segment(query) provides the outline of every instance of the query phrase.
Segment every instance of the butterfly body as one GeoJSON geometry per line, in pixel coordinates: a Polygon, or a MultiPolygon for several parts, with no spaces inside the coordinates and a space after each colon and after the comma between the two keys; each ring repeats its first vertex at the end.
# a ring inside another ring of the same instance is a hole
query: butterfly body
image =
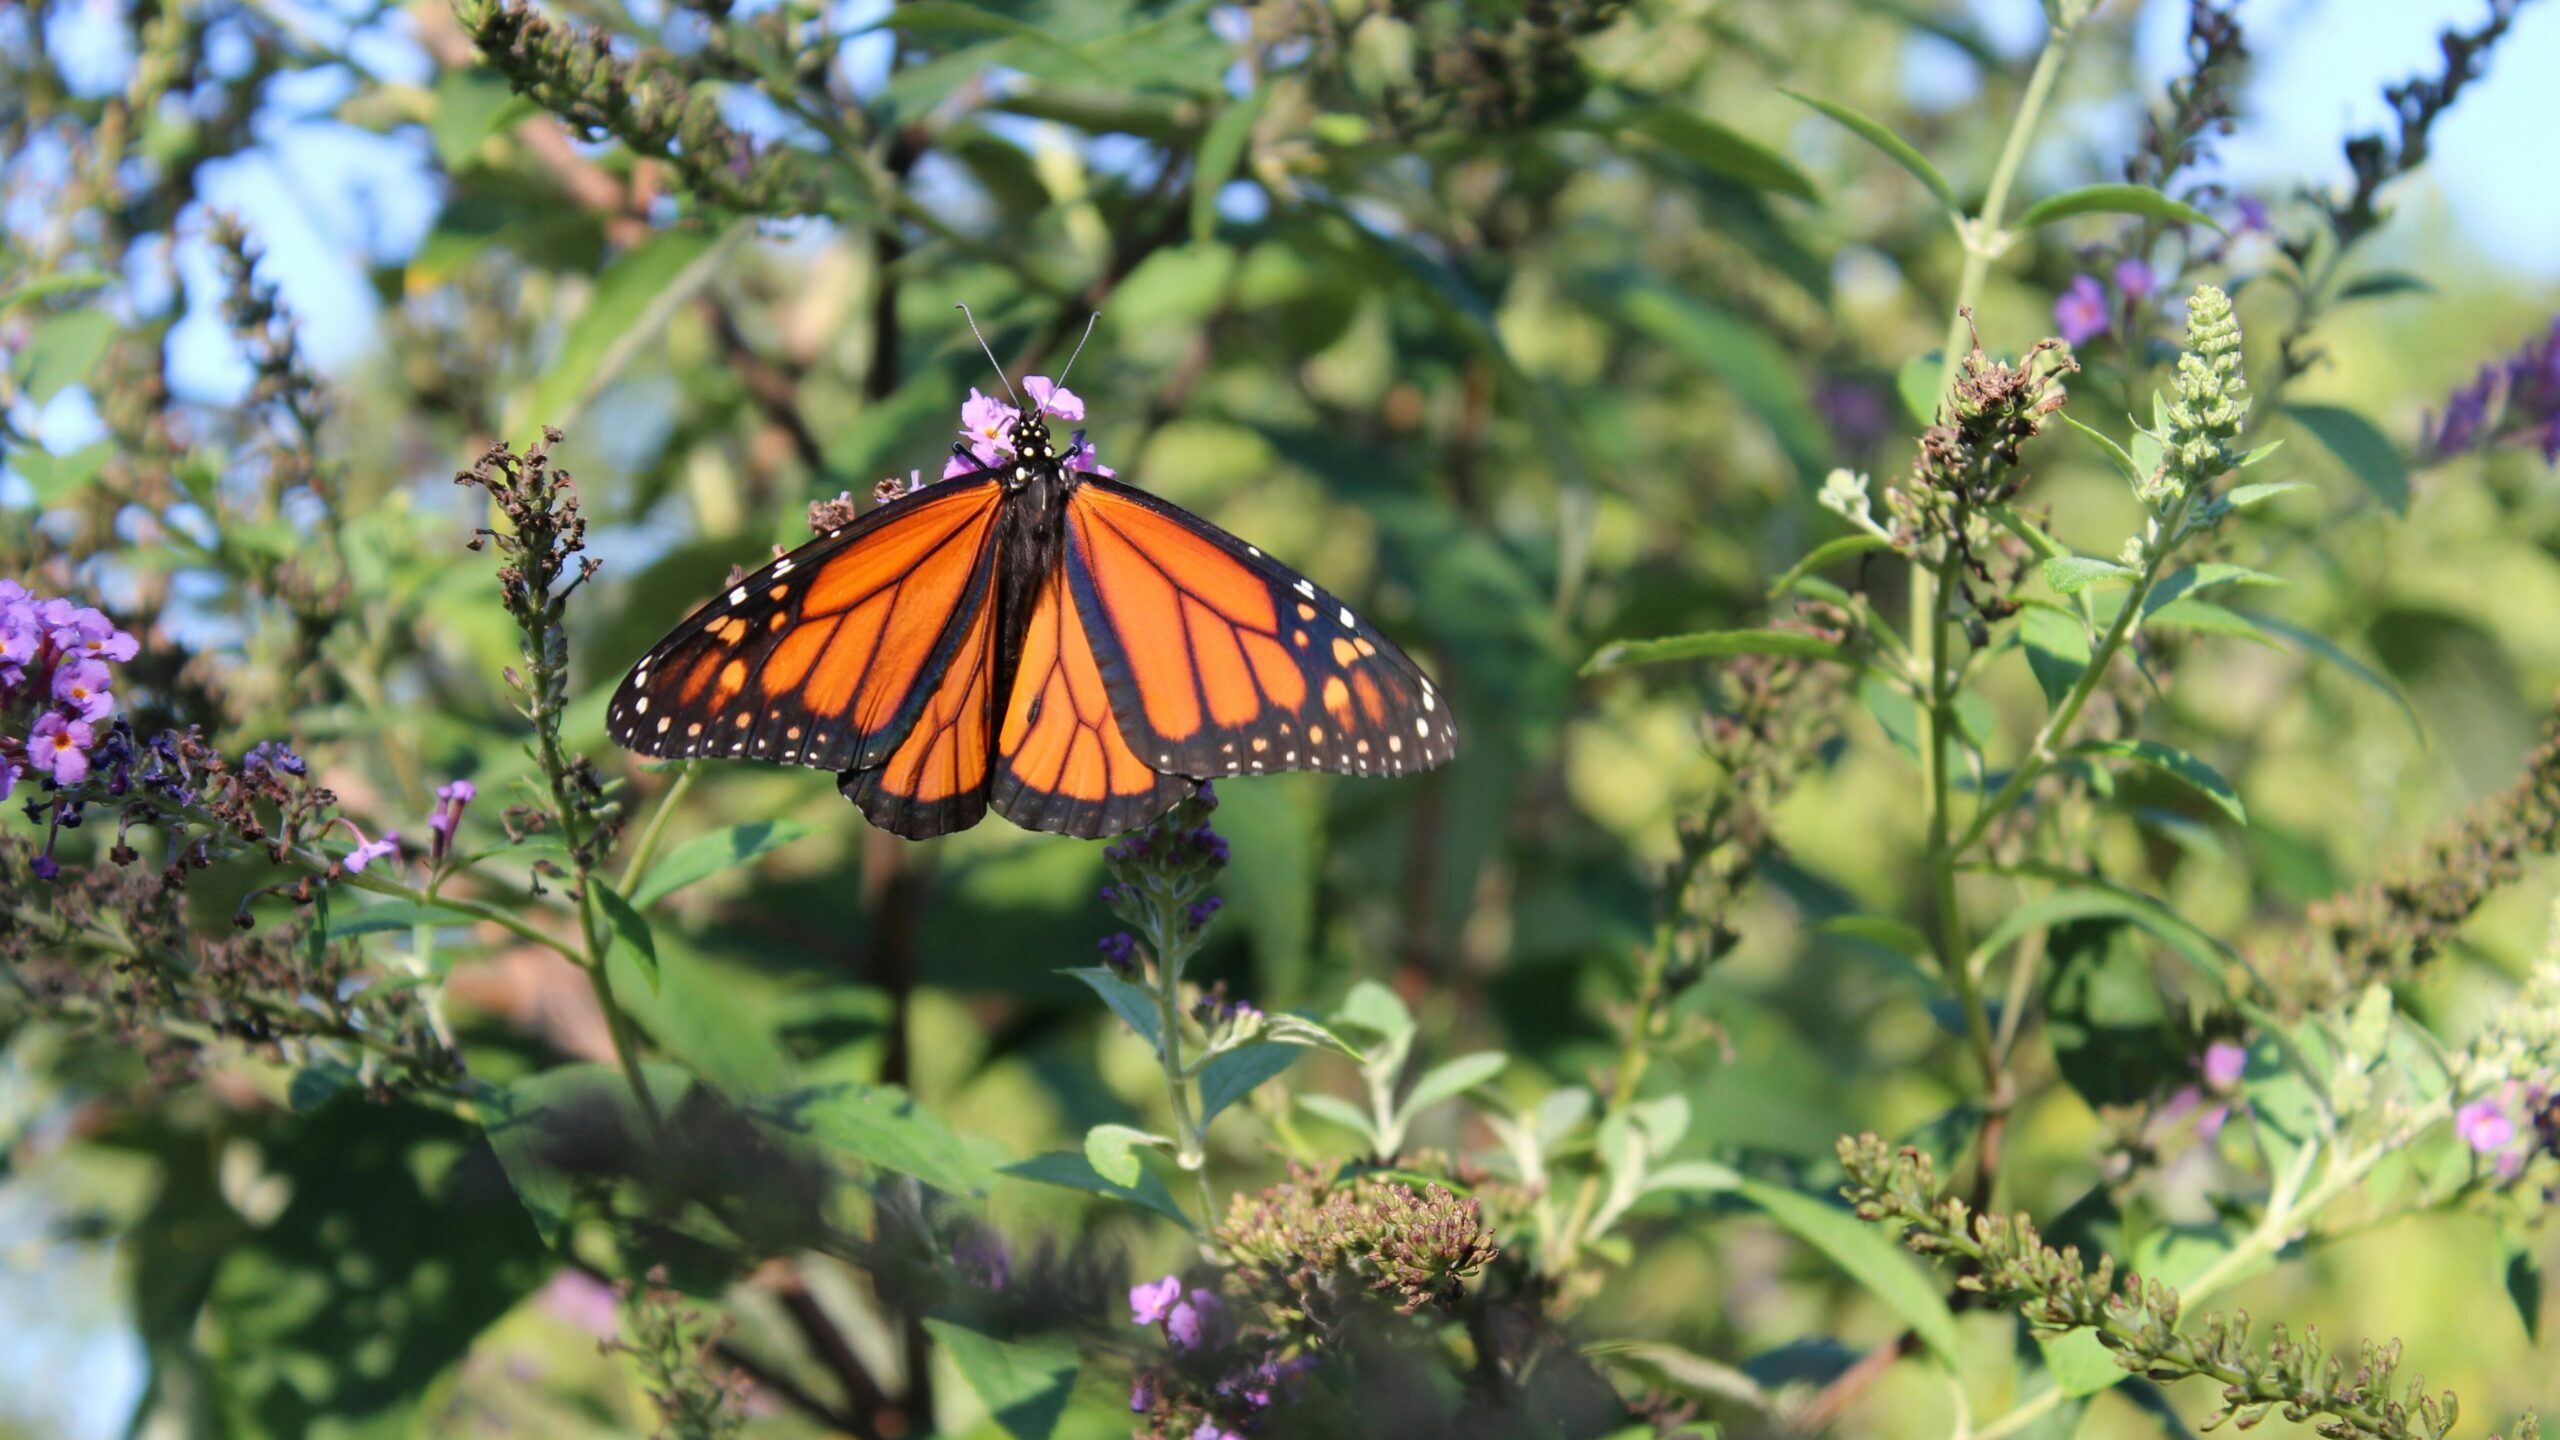
{"type": "Polygon", "coordinates": [[[1145,825],[1212,777],[1309,768],[1387,777],[1433,767],[1455,754],[1455,725],[1433,684],[1396,647],[1321,589],[1209,523],[1078,463],[1089,451],[1058,452],[1043,412],[1007,416],[1005,451],[957,447],[970,467],[883,505],[737,582],[679,626],[637,665],[608,705],[608,734],[649,756],[748,758],[838,770],[840,790],[876,825],[918,839],[969,827],[991,807],[1025,828],[1091,837],[1145,825]]]}

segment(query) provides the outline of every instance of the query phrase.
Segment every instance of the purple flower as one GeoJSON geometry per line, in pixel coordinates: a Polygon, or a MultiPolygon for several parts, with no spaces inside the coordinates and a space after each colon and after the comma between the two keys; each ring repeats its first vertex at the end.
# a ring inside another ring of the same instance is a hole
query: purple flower
{"type": "Polygon", "coordinates": [[[88,747],[94,743],[95,735],[91,725],[84,720],[72,718],[49,710],[36,723],[28,739],[28,758],[38,772],[45,774],[60,785],[73,785],[86,778],[90,769],[88,747]]]}
{"type": "Polygon", "coordinates": [[[2486,1154],[2501,1150],[2513,1140],[2517,1128],[2502,1099],[2483,1098],[2465,1105],[2458,1111],[2455,1121],[2455,1132],[2475,1153],[2486,1154]]]}
{"type": "Polygon", "coordinates": [[[1023,388],[1031,395],[1039,412],[1072,423],[1085,419],[1085,403],[1071,391],[1056,386],[1045,376],[1026,377],[1023,388]]]}
{"type": "Polygon", "coordinates": [[[1019,411],[1008,402],[983,394],[973,387],[961,410],[962,433],[968,440],[973,451],[980,455],[983,463],[993,463],[991,457],[1008,438],[1012,424],[1018,419],[1019,411]]]}
{"type": "Polygon", "coordinates": [[[2234,198],[2233,204],[2237,215],[2235,234],[2245,234],[2253,232],[2265,233],[2271,230],[2269,214],[2264,202],[2252,196],[2242,195],[2234,198]]]}
{"type": "Polygon", "coordinates": [[[4,759],[0,759],[0,802],[5,802],[14,790],[20,772],[14,764],[4,759]]]}
{"type": "Polygon", "coordinates": [[[2103,287],[2094,277],[2077,274],[2054,304],[2053,317],[2058,333],[2076,348],[2111,328],[2108,300],[2103,287]]]}
{"type": "Polygon", "coordinates": [[[110,673],[106,665],[98,660],[80,660],[56,670],[53,685],[53,697],[81,720],[94,721],[104,718],[112,707],[113,697],[109,691],[110,673]]]}
{"type": "Polygon", "coordinates": [[[1104,478],[1116,478],[1116,471],[1099,463],[1095,448],[1083,438],[1083,432],[1078,430],[1065,459],[1067,469],[1081,473],[1098,475],[1104,478]]]}
{"type": "Polygon", "coordinates": [[[438,788],[434,794],[439,804],[428,822],[430,829],[440,836],[449,838],[465,806],[476,797],[476,786],[469,780],[458,779],[438,788]]]}
{"type": "Polygon", "coordinates": [[[2150,266],[2139,258],[2127,258],[2118,264],[2114,273],[2115,286],[2124,294],[2136,300],[2150,297],[2156,285],[2155,275],[2150,266]]]}
{"type": "Polygon", "coordinates": [[[1150,1326],[1164,1322],[1182,1294],[1182,1286],[1178,1275],[1168,1275],[1157,1281],[1132,1287],[1129,1292],[1133,1325],[1150,1326]]]}
{"type": "MultiPolygon", "coordinates": [[[[358,830],[358,843],[342,861],[349,874],[360,874],[375,860],[387,857],[397,859],[399,834],[395,831],[386,831],[378,841],[366,841],[358,830]]],[[[350,830],[354,830],[353,822],[347,822],[350,830]]]]}
{"type": "Polygon", "coordinates": [[[1192,1433],[1190,1440],[1243,1440],[1240,1436],[1219,1426],[1213,1421],[1203,1421],[1192,1433]]]}
{"type": "Polygon", "coordinates": [[[1211,1329],[1223,1315],[1223,1301],[1210,1290],[1194,1288],[1188,1298],[1173,1305],[1166,1317],[1166,1333],[1177,1349],[1197,1349],[1205,1342],[1211,1329]]]}
{"type": "MultiPolygon", "coordinates": [[[[251,747],[243,757],[242,768],[244,772],[255,773],[271,768],[282,773],[298,777],[307,774],[307,763],[284,743],[277,741],[261,741],[251,747]]],[[[168,753],[163,747],[164,756],[168,753]]]]}
{"type": "Polygon", "coordinates": [[[1190,928],[1195,931],[1204,928],[1223,906],[1221,897],[1211,895],[1190,903],[1186,908],[1186,916],[1190,928]]]}
{"type": "Polygon", "coordinates": [[[1145,1413],[1151,1410],[1155,1403],[1155,1390],[1149,1377],[1141,1376],[1133,1384],[1130,1395],[1129,1408],[1134,1413],[1145,1413]]]}
{"type": "Polygon", "coordinates": [[[1137,945],[1134,935],[1127,931],[1119,931],[1102,938],[1096,945],[1106,965],[1115,970],[1126,971],[1134,968],[1137,945]]]}
{"type": "Polygon", "coordinates": [[[0,665],[23,666],[34,663],[43,639],[31,606],[14,601],[0,606],[0,665]]]}
{"type": "Polygon", "coordinates": [[[2207,1085],[2218,1091],[2227,1091],[2239,1084],[2245,1070],[2248,1056],[2245,1047],[2228,1040],[2217,1040],[2208,1046],[2200,1065],[2202,1075],[2207,1085]]]}

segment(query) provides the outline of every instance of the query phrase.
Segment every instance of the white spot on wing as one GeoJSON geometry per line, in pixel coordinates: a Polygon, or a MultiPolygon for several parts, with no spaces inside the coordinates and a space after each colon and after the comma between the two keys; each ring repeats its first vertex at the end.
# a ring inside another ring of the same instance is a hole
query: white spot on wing
{"type": "Polygon", "coordinates": [[[788,575],[793,568],[793,561],[786,557],[776,562],[772,570],[772,575],[777,578],[788,575]]]}
{"type": "Polygon", "coordinates": [[[1357,624],[1356,616],[1346,608],[1339,609],[1339,622],[1345,628],[1354,628],[1357,624]]]}
{"type": "Polygon", "coordinates": [[[1315,590],[1311,582],[1303,578],[1296,580],[1295,588],[1300,594],[1308,598],[1314,598],[1315,590]]]}
{"type": "Polygon", "coordinates": [[[644,715],[649,711],[649,698],[644,695],[635,702],[636,713],[644,715]]]}
{"type": "Polygon", "coordinates": [[[743,603],[747,597],[747,591],[742,587],[732,588],[728,596],[729,603],[733,606],[743,603]]]}

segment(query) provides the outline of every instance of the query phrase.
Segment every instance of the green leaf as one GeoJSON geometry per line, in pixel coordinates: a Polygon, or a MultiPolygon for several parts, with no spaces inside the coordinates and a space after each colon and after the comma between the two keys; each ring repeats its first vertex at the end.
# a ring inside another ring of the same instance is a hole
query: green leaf
{"type": "Polygon", "coordinates": [[[296,1069],[289,1083],[287,1093],[288,1106],[297,1114],[308,1115],[318,1111],[359,1081],[359,1073],[343,1061],[324,1058],[296,1069]]]}
{"type": "Polygon", "coordinates": [[[2182,628],[2205,633],[2243,639],[2274,649],[2282,649],[2251,617],[2207,601],[2181,598],[2146,616],[2144,623],[2147,628],[2182,628]]]}
{"type": "Polygon", "coordinates": [[[449,174],[459,173],[485,140],[501,127],[539,110],[530,98],[517,95],[506,79],[493,70],[466,68],[445,71],[435,82],[433,117],[428,128],[439,166],[449,174]]]}
{"type": "Polygon", "coordinates": [[[1879,1232],[1844,1209],[1797,1191],[1746,1178],[1736,1186],[1736,1193],[1823,1254],[1904,1321],[1950,1372],[1957,1364],[1959,1347],[1953,1318],[1928,1274],[1879,1232]]]}
{"type": "Polygon", "coordinates": [[[1891,917],[1868,915],[1831,916],[1814,927],[1818,933],[1841,935],[1867,941],[1899,954],[1915,958],[1928,955],[1933,948],[1929,939],[1917,926],[1891,917]]]}
{"type": "Polygon", "coordinates": [[[2282,586],[2290,583],[2281,577],[2239,565],[2220,562],[2207,562],[2180,570],[2159,580],[2145,597],[2144,612],[2146,616],[2182,598],[2219,585],[2236,584],[2259,586],[2282,586]]]}
{"type": "Polygon", "coordinates": [[[8,288],[0,288],[0,311],[55,295],[104,287],[114,282],[114,276],[98,271],[71,271],[42,276],[8,288]]]}
{"type": "Polygon", "coordinates": [[[1002,1174],[1027,1181],[1098,1194],[1136,1205],[1182,1225],[1186,1230],[1194,1228],[1191,1218],[1185,1214],[1158,1177],[1144,1170],[1135,1186],[1117,1185],[1095,1171],[1087,1158],[1080,1153],[1061,1151],[1036,1156],[1003,1168],[1002,1174]]]}
{"type": "Polygon", "coordinates": [[[1848,654],[1839,644],[1808,633],[1768,629],[1703,632],[1648,640],[1610,642],[1595,653],[1579,672],[1585,676],[1633,666],[1748,655],[1773,655],[1846,662],[1848,654]]]}
{"type": "Polygon", "coordinates": [[[2236,959],[2208,934],[2159,901],[2111,882],[2056,866],[2032,863],[2008,868],[2007,873],[2033,876],[2071,887],[2010,910],[1975,949],[1967,962],[1977,970],[2002,950],[2031,932],[2085,918],[2114,916],[2139,926],[2174,949],[2218,993],[2228,993],[2225,969],[2236,959]]]}
{"type": "Polygon", "coordinates": [[[624,948],[639,970],[651,993],[656,994],[661,984],[657,947],[650,922],[604,880],[595,877],[591,886],[618,947],[624,948]]]}
{"type": "Polygon", "coordinates": [[[2424,278],[2406,270],[2383,270],[2365,274],[2343,284],[2336,293],[2336,300],[2341,303],[2362,299],[2372,299],[2412,293],[2434,293],[2435,287],[2424,278]]]}
{"type": "Polygon", "coordinates": [[[1682,106],[1644,106],[1617,118],[1618,127],[1655,142],[1708,171],[1751,188],[1778,192],[1809,200],[1819,198],[1813,182],[1787,157],[1766,145],[1682,106]]]}
{"type": "Polygon", "coordinates": [[[2503,1222],[2498,1226],[2501,1278],[2505,1292],[2515,1308],[2528,1339],[2538,1345],[2541,1339],[2541,1314],[2544,1302],[2545,1286],[2542,1268],[2532,1242],[2534,1238],[2512,1222],[2503,1222]]]}
{"type": "Polygon", "coordinates": [[[1454,1098],[1499,1073],[1508,1064],[1508,1055],[1497,1051],[1480,1051],[1456,1057],[1432,1068],[1420,1076],[1399,1107],[1400,1115],[1409,1118],[1432,1106],[1454,1098]]]}
{"type": "Polygon", "coordinates": [[[2396,514],[2405,514],[2411,496],[2406,464],[2390,440],[2371,422],[2353,411],[2335,406],[2299,403],[2283,406],[2285,414],[2308,431],[2382,503],[2396,514]]]}
{"type": "Polygon", "coordinates": [[[104,310],[91,308],[63,312],[43,318],[33,328],[17,358],[21,386],[31,403],[42,406],[64,389],[87,381],[118,332],[114,318],[104,310]]]}
{"type": "MultiPolygon", "coordinates": [[[[513,1189],[546,1245],[558,1245],[575,1196],[576,1178],[558,1163],[563,1152],[591,1143],[598,1116],[612,1116],[626,1137],[646,1134],[646,1121],[621,1072],[615,1066],[589,1062],[549,1069],[519,1080],[485,1089],[476,1099],[483,1128],[513,1189]]],[[[662,1114],[672,1109],[694,1082],[681,1068],[654,1062],[643,1067],[643,1076],[662,1114]]]]}
{"type": "Polygon", "coordinates": [[[1194,241],[1206,241],[1216,232],[1219,194],[1236,171],[1244,155],[1254,125],[1265,104],[1269,87],[1263,87],[1223,108],[1205,132],[1195,160],[1191,202],[1191,230],[1194,241]]]}
{"type": "Polygon", "coordinates": [[[115,452],[115,442],[103,439],[68,453],[58,455],[35,448],[21,448],[7,455],[7,464],[28,482],[37,509],[49,509],[70,498],[101,472],[115,452]]]}
{"type": "Polygon", "coordinates": [[[738,824],[689,840],[656,862],[643,877],[633,897],[634,907],[647,910],[675,891],[723,871],[752,862],[814,832],[816,827],[800,821],[775,818],[738,824]]]}
{"type": "Polygon", "coordinates": [[[992,1144],[960,1136],[944,1120],[897,1086],[842,1079],[756,1099],[745,1106],[756,1118],[775,1129],[884,1170],[906,1175],[952,1195],[983,1194],[992,1179],[985,1155],[992,1144]]]}
{"type": "Polygon", "coordinates": [[[1217,1114],[1243,1098],[1262,1083],[1279,1075],[1307,1050],[1305,1045],[1262,1041],[1239,1046],[1212,1057],[1199,1071],[1200,1124],[1204,1129],[1217,1114]]]}
{"type": "Polygon", "coordinates": [[[2136,486],[2145,484],[2147,475],[2138,468],[2132,456],[2111,437],[2087,425],[2065,412],[2057,412],[2066,425],[2095,444],[2124,479],[2136,486]]]}
{"type": "Polygon", "coordinates": [[[1844,104],[1821,99],[1781,87],[1781,92],[1836,121],[1885,154],[1923,184],[1952,215],[1961,209],[1952,186],[1920,151],[1880,122],[1844,104]]]}
{"type": "Polygon", "coordinates": [[[2024,609],[2020,629],[2022,648],[2051,712],[2082,678],[2091,660],[2091,644],[2087,628],[2077,615],[2039,603],[2024,609]]]}
{"type": "Polygon", "coordinates": [[[2043,1354],[2044,1364],[2060,1392],[2069,1396],[2092,1395],[2111,1388],[2128,1378],[2130,1373],[2115,1361],[2114,1354],[2087,1329],[2036,1337],[2043,1354]]]}
{"type": "Polygon", "coordinates": [[[2404,715],[2413,733],[2423,745],[2426,739],[2425,727],[2412,702],[2398,684],[2351,655],[2332,641],[2317,632],[2266,615],[2253,615],[2248,618],[2263,629],[2290,640],[2321,659],[2347,672],[2350,676],[2392,700],[2404,715]]]}
{"type": "Polygon", "coordinates": [[[1917,763],[1920,728],[1918,706],[1910,694],[1876,676],[1862,678],[1858,693],[1861,703],[1893,745],[1917,763]]]}
{"type": "Polygon", "coordinates": [[[1814,478],[1828,470],[1831,444],[1827,428],[1814,407],[1797,358],[1761,328],[1651,274],[1632,270],[1595,278],[1581,287],[1593,308],[1683,358],[1726,386],[1766,424],[1801,475],[1814,478]]]}
{"type": "Polygon", "coordinates": [[[923,1323],[998,1424],[1014,1440],[1049,1440],[1067,1406],[1077,1377],[1078,1361],[1074,1348],[1062,1341],[1014,1342],[999,1340],[946,1320],[927,1318],[923,1323]]]}
{"type": "Polygon", "coordinates": [[[2019,230],[2036,228],[2062,219],[2091,214],[2130,214],[2224,231],[2220,223],[2190,205],[2148,187],[2118,183],[2084,187],[2046,198],[2029,207],[2015,222],[2019,230]]]}
{"type": "Polygon", "coordinates": [[[326,938],[333,941],[377,933],[410,931],[422,925],[446,926],[472,924],[475,918],[434,904],[423,904],[404,900],[343,910],[330,916],[325,927],[326,938]]]}
{"type": "Polygon", "coordinates": [[[1887,538],[1861,531],[1830,540],[1810,551],[1771,585],[1768,594],[1773,599],[1783,596],[1815,571],[1852,557],[1892,547],[1887,538]]]}
{"type": "Polygon", "coordinates": [[[2101,582],[2132,579],[2137,572],[2116,562],[2088,556],[2072,555],[2047,560],[2042,567],[2045,580],[2058,594],[2071,595],[2101,582]]]}
{"type": "Polygon", "coordinates": [[[1402,999],[1391,989],[1375,981],[1365,980],[1353,985],[1332,1018],[1337,1029],[1346,1025],[1362,1029],[1389,1043],[1410,1036],[1415,1028],[1415,1021],[1402,999]]]}
{"type": "Polygon", "coordinates": [[[2085,741],[2072,747],[2073,753],[2100,755],[2129,760],[2169,775],[2193,789],[2220,807],[2236,823],[2247,824],[2244,806],[2227,780],[2203,760],[2184,750],[2160,742],[2148,740],[2085,741]]]}
{"type": "Polygon", "coordinates": [[[1136,1150],[1139,1146],[1160,1146],[1167,1143],[1164,1138],[1125,1125],[1105,1123],[1093,1126],[1086,1133],[1083,1144],[1084,1157],[1097,1173],[1113,1184],[1122,1187],[1135,1187],[1144,1171],[1136,1150]]]}
{"type": "Polygon", "coordinates": [[[585,407],[636,357],[654,348],[665,325],[711,277],[728,246],[753,228],[736,224],[717,242],[703,231],[678,229],[660,231],[614,260],[598,278],[587,303],[569,324],[550,366],[523,396],[510,428],[528,430],[539,425],[571,426],[585,407]]]}
{"type": "Polygon", "coordinates": [[[2236,510],[2245,509],[2282,494],[2317,488],[2305,482],[2260,482],[2235,487],[2223,497],[2224,502],[2236,510]]]}
{"type": "Polygon", "coordinates": [[[1374,1149],[1381,1142],[1373,1118],[1366,1110],[1341,1097],[1320,1093],[1300,1093],[1293,1097],[1297,1106],[1322,1119],[1359,1135],[1374,1149]]]}
{"type": "Polygon", "coordinates": [[[2148,951],[2128,923],[2118,918],[2096,917],[2053,926],[2048,935],[2049,960],[2044,982],[2045,1030],[2060,1075],[2092,1107],[2129,1104],[2155,1092],[2155,1087],[2182,1075],[2186,1053],[2170,1033],[2167,1011],[2148,951]]]}
{"type": "Polygon", "coordinates": [[[1156,996],[1148,990],[1125,979],[1108,967],[1080,967],[1060,972],[1079,979],[1089,987],[1156,1052],[1162,1049],[1161,1017],[1156,996]]]}

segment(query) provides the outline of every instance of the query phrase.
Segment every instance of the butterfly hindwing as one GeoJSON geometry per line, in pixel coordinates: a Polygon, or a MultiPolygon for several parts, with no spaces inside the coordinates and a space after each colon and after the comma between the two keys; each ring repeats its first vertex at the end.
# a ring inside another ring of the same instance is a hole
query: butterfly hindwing
{"type": "Polygon", "coordinates": [[[883,764],[845,772],[838,787],[874,824],[910,839],[930,838],[975,826],[987,807],[994,700],[997,606],[991,601],[1002,556],[990,555],[972,582],[977,594],[952,619],[960,638],[927,691],[922,707],[902,741],[883,764]]]}
{"type": "Polygon", "coordinates": [[[1064,571],[1118,721],[1139,760],[1158,771],[1197,777],[1307,769],[1374,776],[1411,773],[1444,763],[1456,753],[1455,723],[1443,696],[1399,648],[1321,588],[1199,517],[1130,487],[1088,476],[1069,499],[1064,571]]]}
{"type": "Polygon", "coordinates": [[[1133,751],[1115,715],[1099,662],[1080,613],[1070,597],[1063,567],[1054,567],[1037,593],[999,736],[992,804],[998,812],[1024,828],[1091,838],[1136,829],[1172,807],[1196,788],[1191,780],[1150,767],[1133,751]]]}
{"type": "Polygon", "coordinates": [[[741,580],[690,617],[636,666],[608,704],[607,731],[617,744],[649,756],[746,758],[840,770],[869,770],[889,764],[940,692],[955,655],[980,631],[995,559],[991,542],[1004,493],[1001,481],[983,474],[958,478],[911,499],[878,508],[741,580]]]}

